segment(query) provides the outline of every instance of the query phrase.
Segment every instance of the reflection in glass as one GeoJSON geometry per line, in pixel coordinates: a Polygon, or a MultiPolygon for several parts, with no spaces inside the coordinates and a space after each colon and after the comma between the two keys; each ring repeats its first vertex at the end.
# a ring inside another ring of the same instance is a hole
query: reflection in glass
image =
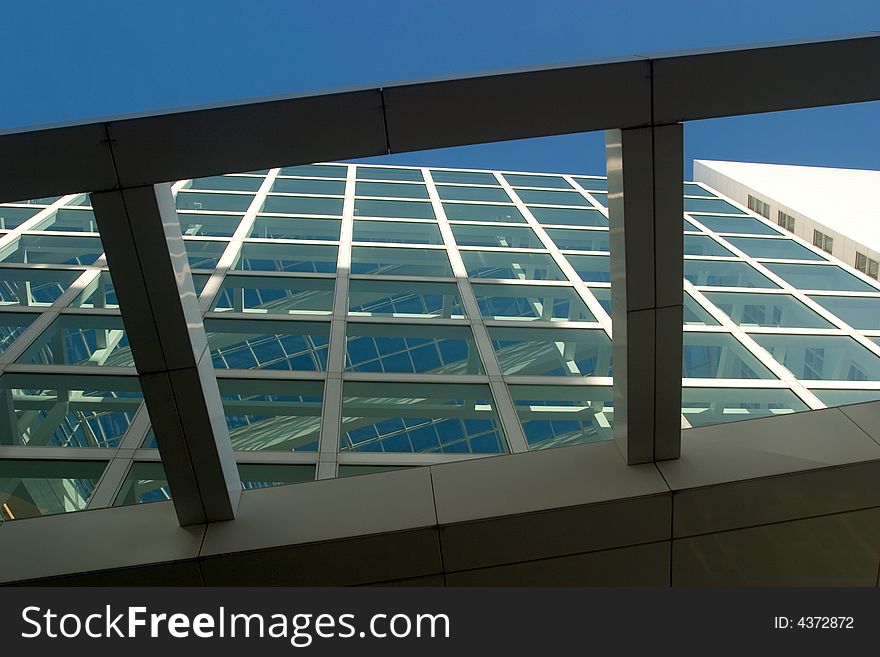
{"type": "Polygon", "coordinates": [[[489,332],[503,375],[582,376],[611,376],[611,341],[603,330],[517,328],[489,327],[489,332]]]}
{"type": "Polygon", "coordinates": [[[564,250],[595,251],[606,252],[610,251],[609,235],[608,231],[592,230],[578,230],[555,228],[545,228],[546,232],[551,238],[559,249],[564,250]]]}
{"type": "Polygon", "coordinates": [[[756,341],[767,350],[799,379],[810,380],[830,380],[853,381],[880,380],[880,358],[850,337],[845,336],[790,335],[758,334],[753,336],[756,341]]]}
{"type": "Polygon", "coordinates": [[[359,219],[354,222],[353,229],[353,242],[393,243],[431,244],[436,245],[443,244],[443,239],[437,224],[424,222],[382,221],[372,221],[359,219]]]}
{"type": "Polygon", "coordinates": [[[10,251],[4,256],[0,256],[0,261],[8,263],[12,262],[38,264],[61,264],[85,266],[93,264],[104,251],[99,238],[95,237],[43,235],[21,235],[15,243],[15,249],[10,251]]]}
{"type": "Polygon", "coordinates": [[[684,277],[695,286],[744,287],[779,288],[772,281],[745,262],[733,261],[686,259],[684,263],[684,277]]]}
{"type": "Polygon", "coordinates": [[[566,255],[566,258],[574,268],[580,278],[585,282],[610,282],[611,278],[610,273],[610,261],[609,256],[591,255],[587,256],[571,255],[566,255]]]}
{"type": "Polygon", "coordinates": [[[349,314],[360,316],[403,317],[430,317],[450,319],[464,318],[464,313],[457,287],[454,283],[436,283],[353,279],[349,285],[349,314]]]}
{"type": "Polygon", "coordinates": [[[683,387],[682,392],[682,412],[690,424],[696,427],[791,413],[808,410],[808,406],[794,393],[788,389],[712,388],[701,388],[683,387]]]}
{"type": "Polygon", "coordinates": [[[323,278],[262,277],[227,275],[211,310],[218,312],[237,312],[274,315],[290,315],[315,313],[329,314],[332,310],[334,279],[323,278]]]}
{"type": "Polygon", "coordinates": [[[462,246],[477,246],[517,248],[533,248],[544,249],[543,244],[532,229],[526,226],[488,225],[477,225],[451,224],[456,243],[462,246]]]}
{"type": "Polygon", "coordinates": [[[592,227],[608,227],[608,219],[597,209],[533,207],[529,207],[530,212],[541,225],[556,225],[592,227]]]}
{"type": "Polygon", "coordinates": [[[340,448],[344,452],[425,453],[504,453],[507,448],[488,385],[478,385],[404,383],[345,382],[343,389],[343,406],[340,448]]]}
{"type": "Polygon", "coordinates": [[[336,272],[337,252],[337,246],[332,246],[297,244],[245,243],[242,247],[241,252],[234,269],[238,270],[259,271],[273,271],[327,273],[332,273],[336,272]]]}
{"type": "Polygon", "coordinates": [[[355,193],[357,197],[392,197],[403,198],[428,199],[428,193],[426,185],[388,182],[357,182],[355,193]]]}
{"type": "Polygon", "coordinates": [[[700,215],[694,218],[711,231],[719,233],[751,234],[758,235],[780,235],[779,231],[756,218],[747,216],[737,217],[704,215],[700,215]]]}
{"type": "Polygon", "coordinates": [[[86,508],[90,498],[106,466],[106,461],[78,461],[0,459],[0,522],[82,510],[86,508]]]}
{"type": "Polygon", "coordinates": [[[442,249],[365,247],[352,247],[351,256],[351,273],[368,275],[451,277],[452,271],[446,251],[442,249]]]}
{"type": "Polygon", "coordinates": [[[770,379],[775,378],[772,374],[750,351],[728,333],[710,333],[684,332],[683,337],[683,378],[760,379],[770,379]]]}
{"type": "Polygon", "coordinates": [[[880,330],[880,297],[852,297],[815,295],[810,298],[854,328],[862,330],[880,330]]]}
{"type": "Polygon", "coordinates": [[[825,258],[799,243],[789,239],[782,239],[743,237],[727,237],[728,241],[751,257],[758,258],[795,259],[806,260],[825,260],[825,258]]]}
{"type": "Polygon", "coordinates": [[[253,238],[274,239],[319,240],[335,241],[339,240],[341,225],[341,220],[333,219],[321,219],[297,217],[272,217],[258,215],[251,230],[249,237],[253,238]]]}
{"type": "Polygon", "coordinates": [[[354,209],[355,217],[403,218],[426,219],[434,219],[435,215],[431,203],[426,201],[382,200],[356,199],[354,209]]]}
{"type": "Polygon", "coordinates": [[[834,328],[833,325],[792,296],[782,294],[719,292],[705,292],[706,297],[741,326],[758,326],[812,328],[834,328]]]}
{"type": "Polygon", "coordinates": [[[218,369],[261,369],[303,371],[322,371],[326,369],[329,332],[329,324],[323,322],[279,321],[228,319],[211,319],[204,322],[214,367],[218,369]]]}
{"type": "Polygon", "coordinates": [[[491,251],[461,251],[461,256],[470,278],[476,278],[532,280],[565,280],[565,276],[549,254],[539,253],[491,251]]]}
{"type": "Polygon", "coordinates": [[[509,388],[530,449],[536,450],[612,439],[613,419],[612,389],[608,387],[566,386],[528,386],[514,385],[509,388]]]}
{"type": "Polygon", "coordinates": [[[577,321],[592,322],[596,319],[573,288],[560,286],[508,285],[474,284],[473,289],[483,317],[489,319],[505,320],[548,321],[577,321]]]}
{"type": "Polygon", "coordinates": [[[41,365],[78,365],[94,367],[133,367],[134,363],[121,317],[109,315],[84,315],[62,314],[24,351],[17,362],[41,365]]]}
{"type": "Polygon", "coordinates": [[[73,271],[42,269],[23,269],[3,268],[0,274],[0,305],[7,306],[47,306],[53,303],[79,276],[81,272],[73,271]]]}
{"type": "Polygon", "coordinates": [[[802,290],[831,290],[854,291],[865,291],[878,292],[877,288],[839,267],[833,265],[765,263],[767,268],[793,286],[802,290]]]}
{"type": "Polygon", "coordinates": [[[271,195],[266,197],[259,212],[266,213],[304,215],[322,215],[341,216],[343,208],[343,198],[271,195]]]}
{"type": "Polygon", "coordinates": [[[254,194],[205,193],[182,190],[176,195],[176,208],[183,210],[203,210],[229,212],[246,212],[254,198],[254,194]]]}
{"type": "Polygon", "coordinates": [[[445,202],[443,208],[448,220],[453,221],[472,221],[518,223],[526,223],[525,219],[518,209],[514,205],[491,204],[457,203],[445,202]]]}
{"type": "Polygon", "coordinates": [[[181,227],[181,231],[184,236],[205,236],[230,237],[234,234],[242,220],[242,215],[202,213],[180,211],[178,215],[181,227]]]}
{"type": "Polygon", "coordinates": [[[571,185],[563,178],[557,175],[541,175],[519,174],[504,174],[504,177],[511,186],[518,187],[533,187],[563,189],[571,189],[571,185]]]}

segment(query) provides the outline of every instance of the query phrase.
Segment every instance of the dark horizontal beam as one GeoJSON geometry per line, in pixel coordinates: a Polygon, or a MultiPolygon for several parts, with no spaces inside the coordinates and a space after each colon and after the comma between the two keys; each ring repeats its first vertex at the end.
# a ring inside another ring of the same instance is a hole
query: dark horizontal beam
{"type": "Polygon", "coordinates": [[[0,202],[82,191],[99,191],[231,172],[324,161],[617,128],[630,128],[700,119],[880,100],[880,79],[872,63],[880,61],[880,33],[841,39],[616,59],[561,66],[398,84],[377,88],[288,97],[149,115],[112,118],[92,123],[0,134],[0,202]]]}

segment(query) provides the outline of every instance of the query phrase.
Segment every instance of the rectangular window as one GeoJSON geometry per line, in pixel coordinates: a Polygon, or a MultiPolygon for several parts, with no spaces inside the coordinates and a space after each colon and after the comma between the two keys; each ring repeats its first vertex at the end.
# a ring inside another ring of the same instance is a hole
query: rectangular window
{"type": "Polygon", "coordinates": [[[813,230],[813,245],[818,247],[830,254],[832,253],[833,247],[833,238],[817,230],[813,230]]]}
{"type": "Polygon", "coordinates": [[[785,213],[780,210],[778,213],[778,225],[782,227],[791,232],[794,232],[795,228],[795,221],[794,217],[785,213]]]}
{"type": "Polygon", "coordinates": [[[873,259],[862,253],[856,252],[855,267],[860,271],[875,279],[878,279],[878,261],[873,259]]]}
{"type": "Polygon", "coordinates": [[[748,195],[748,205],[749,209],[767,218],[770,218],[770,208],[769,204],[751,195],[748,195]]]}

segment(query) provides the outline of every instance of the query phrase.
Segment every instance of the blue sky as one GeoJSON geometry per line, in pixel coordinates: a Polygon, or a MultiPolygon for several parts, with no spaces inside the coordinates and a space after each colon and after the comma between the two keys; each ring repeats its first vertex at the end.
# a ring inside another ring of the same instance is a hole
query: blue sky
{"type": "MultiPolygon", "coordinates": [[[[707,0],[691,2],[665,0],[565,1],[359,0],[211,0],[93,0],[44,2],[32,0],[4,6],[4,102],[0,104],[0,129],[74,121],[119,114],[357,85],[374,85],[415,78],[624,55],[789,39],[816,38],[880,30],[880,3],[875,0],[707,0]]],[[[686,129],[686,160],[710,158],[880,169],[880,103],[690,123],[686,129]]],[[[597,173],[604,171],[602,134],[588,134],[391,156],[378,161],[449,166],[597,173]]]]}

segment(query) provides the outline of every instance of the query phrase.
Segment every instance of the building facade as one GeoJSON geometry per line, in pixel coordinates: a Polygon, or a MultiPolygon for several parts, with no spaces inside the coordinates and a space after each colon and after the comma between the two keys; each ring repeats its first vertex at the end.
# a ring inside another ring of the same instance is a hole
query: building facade
{"type": "MultiPolygon", "coordinates": [[[[613,421],[607,182],[604,177],[343,164],[319,164],[177,182],[173,190],[239,473],[245,490],[610,440],[613,421]]],[[[146,411],[88,195],[76,194],[0,205],[0,308],[3,418],[0,433],[0,518],[8,523],[40,515],[166,500],[171,496],[146,411]]],[[[685,183],[682,428],[699,427],[880,399],[880,283],[757,211],[701,183],[685,183]]]]}

